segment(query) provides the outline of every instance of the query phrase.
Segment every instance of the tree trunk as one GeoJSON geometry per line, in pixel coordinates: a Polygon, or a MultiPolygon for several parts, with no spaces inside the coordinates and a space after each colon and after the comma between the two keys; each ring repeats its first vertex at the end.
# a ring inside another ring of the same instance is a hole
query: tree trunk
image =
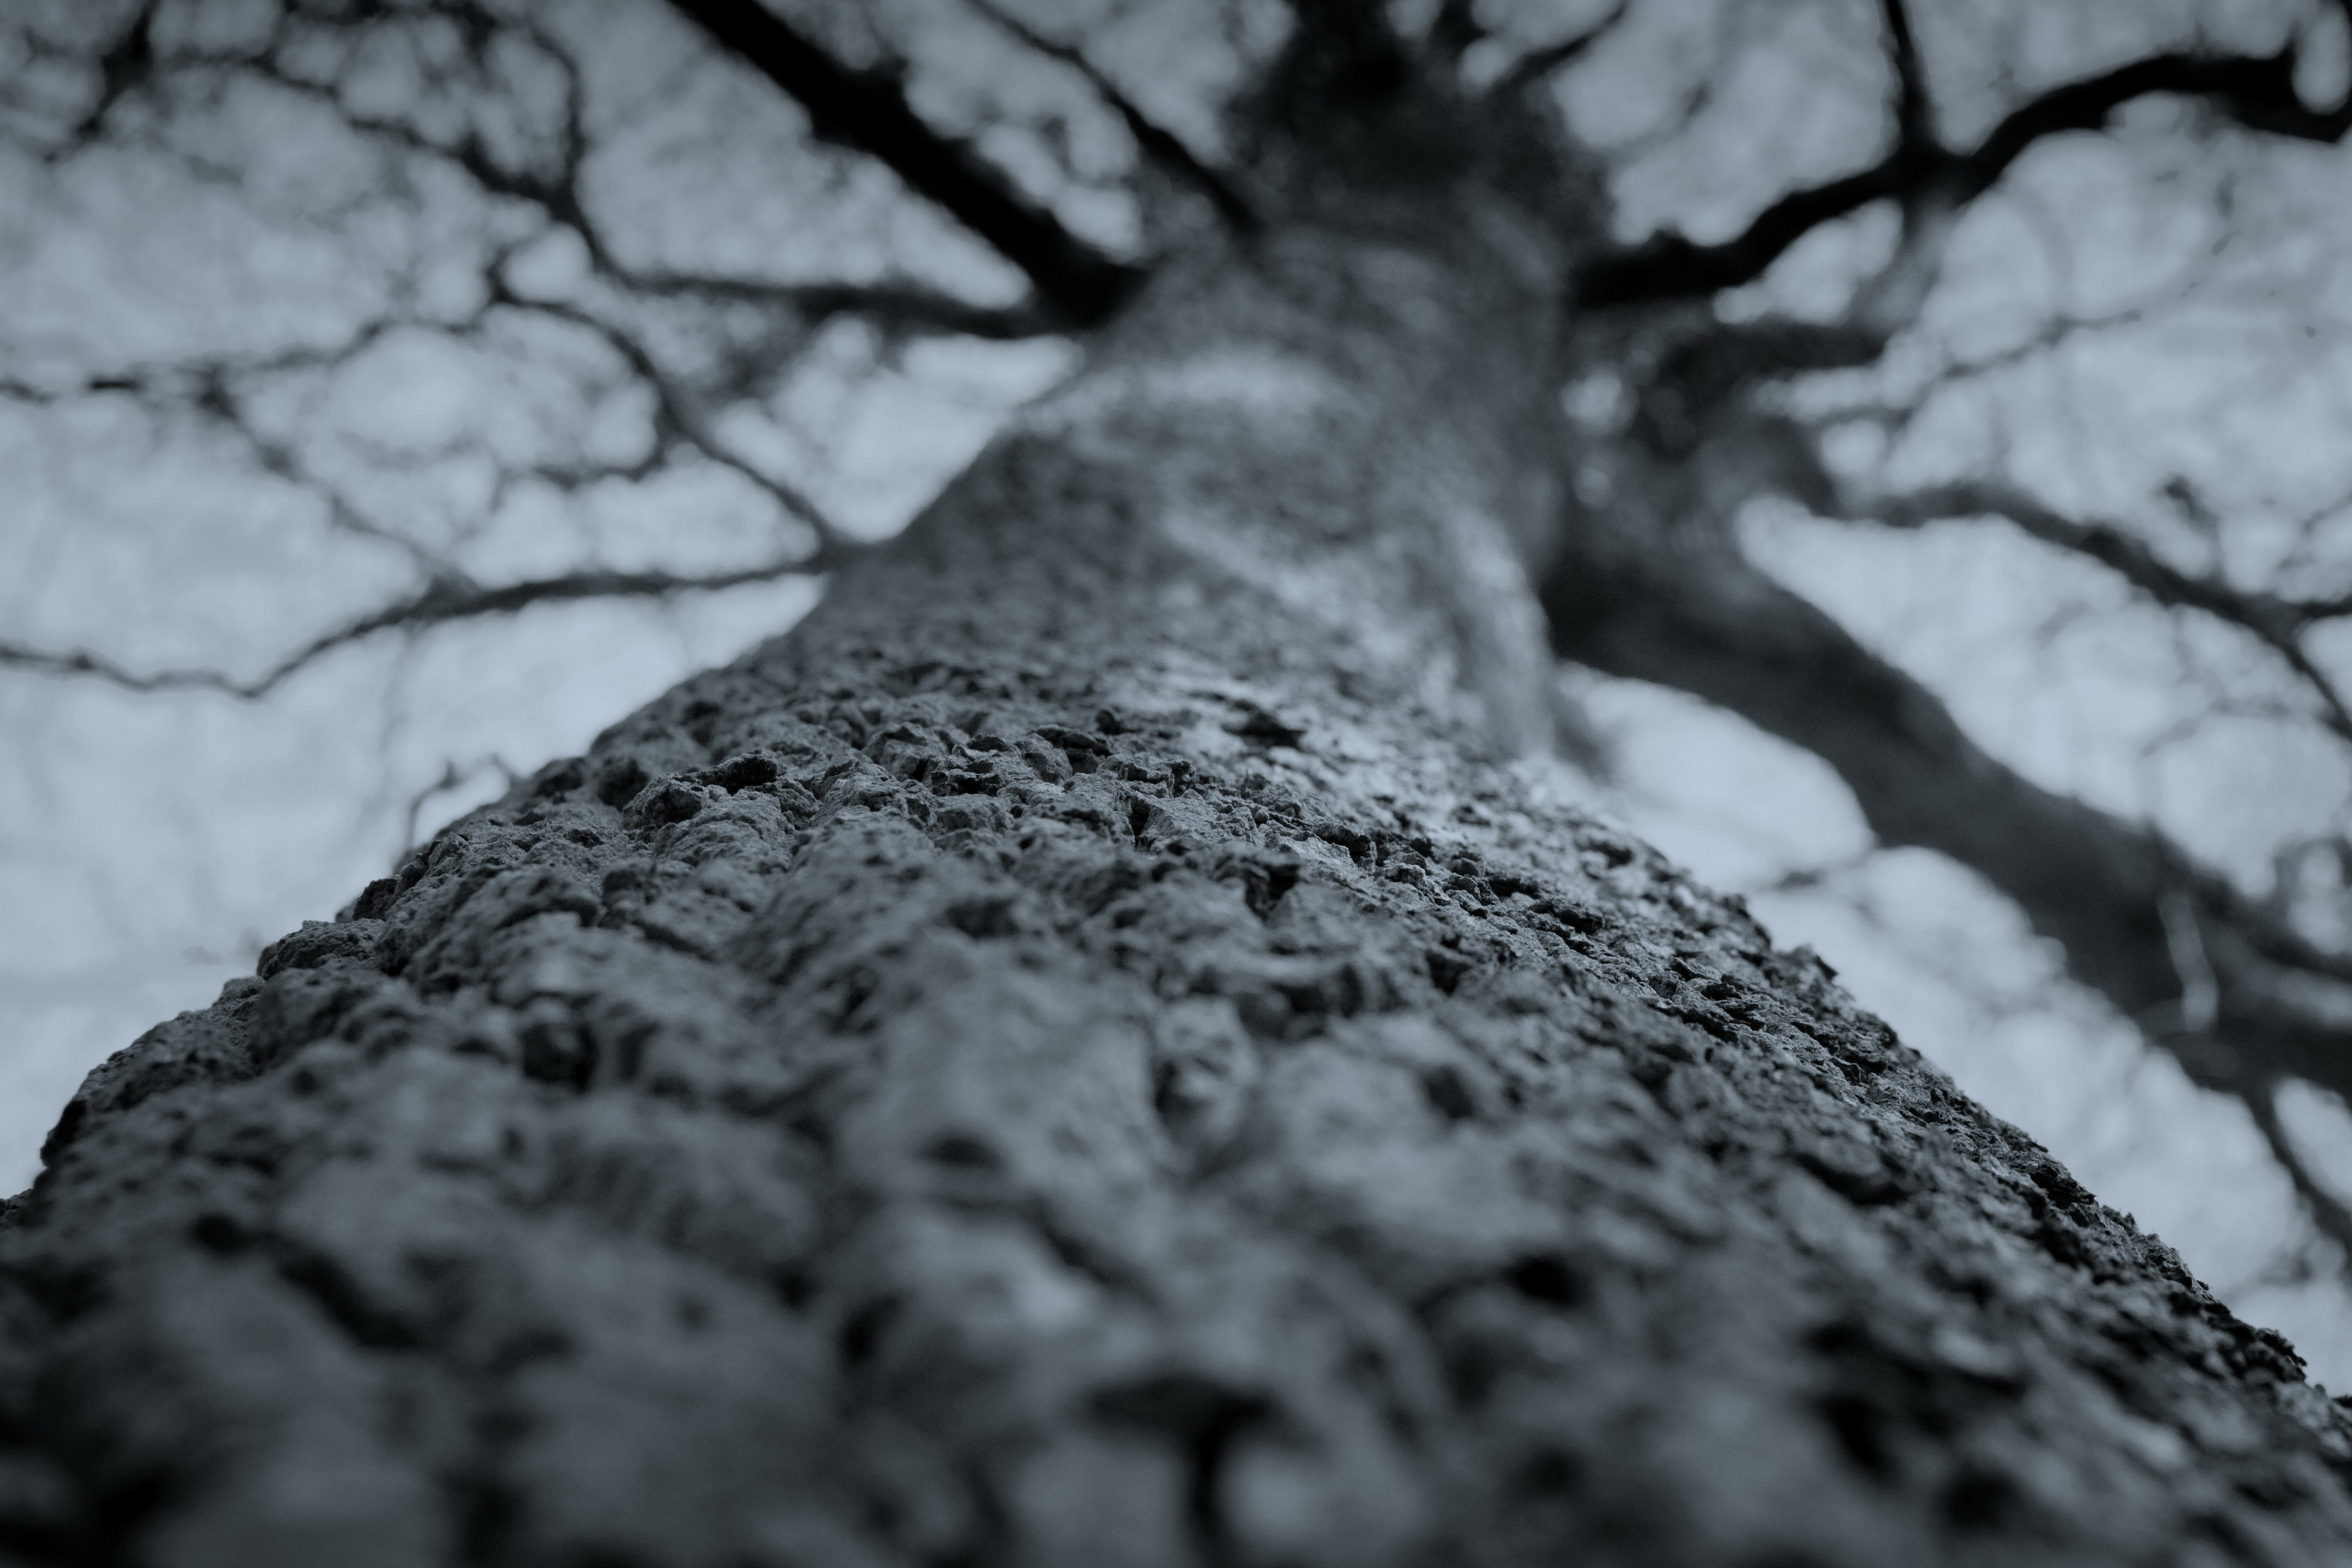
{"type": "Polygon", "coordinates": [[[1550,242],[1496,201],[1421,195],[1173,266],[1106,334],[1080,378],[1031,410],[898,542],[848,575],[795,633],[685,686],[434,842],[336,922],[307,924],[208,1010],[165,1024],[90,1076],[0,1232],[0,1549],[29,1562],[207,1564],[1076,1564],[2311,1563],[2352,1551],[2347,1423],[2275,1335],[2237,1322],[2179,1265],[1727,903],[1529,784],[1507,759],[1542,733],[1547,669],[1516,545],[1549,519],[1550,242]]]}

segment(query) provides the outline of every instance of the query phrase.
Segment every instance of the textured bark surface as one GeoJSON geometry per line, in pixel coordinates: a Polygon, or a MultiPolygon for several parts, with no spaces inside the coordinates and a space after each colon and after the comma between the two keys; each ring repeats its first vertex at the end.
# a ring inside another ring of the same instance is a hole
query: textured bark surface
{"type": "Polygon", "coordinates": [[[688,684],[437,839],[338,920],[286,937],[212,1009],[164,1024],[90,1077],[0,1232],[0,1550],[27,1561],[205,1564],[1074,1564],[2320,1563],[2352,1551],[2347,1423],[2275,1336],[2235,1321],[2160,1244],[2099,1205],[2028,1139],[1985,1114],[1745,915],[1495,761],[1542,726],[1543,661],[1512,534],[1547,513],[1545,242],[1498,205],[1467,200],[1349,231],[1297,228],[1160,277],[1072,385],[1033,410],[893,550],[850,576],[793,635],[688,684]]]}

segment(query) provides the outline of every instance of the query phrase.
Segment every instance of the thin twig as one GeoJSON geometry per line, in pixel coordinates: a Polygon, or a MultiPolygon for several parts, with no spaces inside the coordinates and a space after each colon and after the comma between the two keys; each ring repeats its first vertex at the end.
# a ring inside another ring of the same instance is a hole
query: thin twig
{"type": "Polygon", "coordinates": [[[2170,51],[2146,56],[2105,72],[2061,84],[2037,95],[2006,115],[1973,150],[1962,153],[1901,142],[1868,167],[1827,182],[1790,192],[1763,209],[1739,236],[1706,246],[1674,233],[1598,257],[1580,270],[1575,296],[1589,304],[1624,304],[1639,300],[1707,295],[1753,280],[1812,229],[1881,200],[1901,200],[1930,185],[1943,189],[1957,207],[1987,191],[2031,148],[2053,135],[2102,129],[2115,110],[2144,96],[2170,95],[2200,99],[2248,130],[2326,144],[2337,143],[2352,127],[2352,88],[2336,105],[2317,110],[2304,104],[2294,83],[2299,61],[2293,46],[2267,58],[2170,51]]]}
{"type": "Polygon", "coordinates": [[[2242,1096],[2275,1159],[2287,1174],[2316,1227],[2352,1256],[2352,1210],[2311,1171],[2275,1109],[2278,1083],[2271,1081],[2242,1096]]]}
{"type": "Polygon", "coordinates": [[[504,291],[501,284],[499,302],[519,310],[533,311],[574,324],[599,336],[622,358],[655,395],[657,423],[762,490],[786,510],[809,525],[827,547],[838,544],[844,536],[837,524],[804,492],[736,453],[713,426],[691,392],[666,373],[644,345],[611,322],[564,302],[529,300],[504,291]]]}
{"type": "Polygon", "coordinates": [[[1930,156],[1938,150],[1933,132],[1933,107],[1926,85],[1925,72],[1905,0],[1881,0],[1881,12],[1886,33],[1886,51],[1894,75],[1893,111],[1898,148],[1930,156]]]}
{"type": "Polygon", "coordinates": [[[89,649],[51,650],[0,639],[0,666],[48,675],[94,678],[133,691],[212,690],[249,701],[265,698],[296,674],[334,650],[391,630],[416,631],[432,626],[518,611],[531,605],[602,598],[674,596],[832,572],[866,547],[835,542],[802,556],[730,571],[701,574],[593,570],[486,587],[458,574],[438,578],[413,595],[317,637],[248,681],[215,670],[188,668],[137,672],[107,656],[89,649]]]}
{"type": "Polygon", "coordinates": [[[1601,20],[1582,32],[1532,51],[1517,61],[1487,89],[1491,97],[1507,97],[1527,89],[1577,61],[1622,20],[1630,9],[1631,0],[1619,0],[1601,20]]]}
{"type": "Polygon", "coordinates": [[[613,273],[615,280],[639,294],[660,298],[690,298],[784,308],[812,321],[855,315],[887,331],[940,332],[1001,342],[1022,341],[1053,334],[1059,330],[1033,301],[1001,307],[978,304],[912,281],[780,283],[736,278],[621,268],[613,273]]]}
{"type": "Polygon", "coordinates": [[[1119,117],[1146,159],[1194,189],[1205,198],[1230,231],[1240,236],[1258,233],[1265,222],[1252,203],[1224,173],[1206,163],[1181,139],[1148,117],[1078,47],[1045,36],[991,0],[965,0],[972,8],[1033,49],[1073,68],[1119,117]]]}
{"type": "Polygon", "coordinates": [[[1846,504],[1845,514],[1905,528],[1956,517],[2000,516],[2034,538],[2099,562],[2160,605],[2201,611],[2248,632],[2275,654],[2322,704],[2321,721],[2338,737],[2352,742],[2352,701],[2302,646],[2301,634],[2308,626],[2352,608],[2334,599],[2304,600],[2232,586],[2213,577],[2192,574],[2171,565],[2131,532],[2116,523],[2079,521],[2048,507],[2015,487],[2000,481],[1958,481],[1899,494],[1864,498],[1846,504]]]}

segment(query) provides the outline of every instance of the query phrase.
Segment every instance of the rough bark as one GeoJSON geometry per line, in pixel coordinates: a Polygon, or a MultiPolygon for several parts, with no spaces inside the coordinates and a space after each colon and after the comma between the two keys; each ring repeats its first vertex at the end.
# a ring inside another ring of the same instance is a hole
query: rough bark
{"type": "Polygon", "coordinates": [[[2277,1337],[2232,1319],[2162,1245],[2096,1203],[2030,1140],[1981,1111],[1742,912],[1534,786],[1503,759],[1542,723],[1538,622],[1509,541],[1548,517],[1549,242],[1504,205],[1427,194],[1171,268],[1111,330],[1082,377],[1030,412],[896,546],[855,569],[794,634],[682,688],[435,841],[346,913],[282,940],[211,1009],[164,1024],[90,1077],[0,1228],[0,1548],[33,1563],[404,1564],[2314,1563],[2352,1550],[2351,1429],[2277,1337]]]}

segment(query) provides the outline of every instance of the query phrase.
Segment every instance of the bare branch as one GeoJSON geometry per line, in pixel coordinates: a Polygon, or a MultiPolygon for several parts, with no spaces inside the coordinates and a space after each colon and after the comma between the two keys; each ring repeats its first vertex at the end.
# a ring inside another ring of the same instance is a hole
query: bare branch
{"type": "Polygon", "coordinates": [[[289,77],[270,64],[254,67],[278,87],[332,107],[353,129],[407,153],[446,161],[464,172],[483,193],[538,206],[551,225],[578,236],[595,271],[630,290],[658,298],[695,298],[778,306],[816,321],[850,313],[865,317],[885,331],[952,333],[996,341],[1018,341],[1050,334],[1060,328],[1034,303],[1000,307],[977,304],[909,279],[793,284],[635,268],[613,250],[589,210],[579,182],[589,150],[582,112],[578,64],[558,40],[526,22],[500,22],[528,37],[562,70],[566,83],[561,158],[551,173],[508,167],[471,131],[453,140],[436,139],[395,116],[355,114],[326,86],[289,77]]]}
{"type": "Polygon", "coordinates": [[[668,299],[688,298],[774,306],[791,310],[814,322],[839,316],[856,316],[887,331],[953,334],[1000,342],[1013,342],[1051,335],[1061,329],[1031,303],[1001,307],[982,305],[909,281],[779,284],[753,279],[620,268],[614,279],[638,294],[668,299]]]}
{"type": "Polygon", "coordinates": [[[1886,35],[1886,50],[1893,73],[1893,118],[1895,125],[1897,148],[1932,155],[1937,145],[1933,128],[1933,108],[1927,89],[1924,69],[1909,19],[1906,0],[1879,0],[1886,35]]]}
{"type": "Polygon", "coordinates": [[[1526,90],[1582,58],[1625,17],[1630,9],[1631,0],[1619,0],[1600,21],[1582,32],[1531,51],[1517,60],[1489,88],[1490,96],[1506,97],[1526,90]]]}
{"type": "Polygon", "coordinates": [[[2285,1128],[2276,1108],[2276,1083],[2246,1097],[2246,1103],[2270,1150],[2288,1176],[2317,1228],[2352,1257],[2352,1209],[2312,1172],[2289,1131],[2285,1128]]]}
{"type": "Polygon", "coordinates": [[[912,190],[939,205],[1025,273],[1054,313],[1073,326],[1092,325],[1110,316],[1141,279],[1141,272],[1086,245],[969,147],[936,131],[914,113],[897,79],[881,72],[853,69],[835,59],[791,24],[754,0],[670,0],[677,10],[700,25],[719,45],[801,102],[816,135],[868,153],[893,170],[912,190]]]}
{"type": "Polygon", "coordinates": [[[293,446],[257,428],[239,403],[237,383],[248,378],[341,366],[400,323],[395,318],[380,318],[364,324],[341,342],[328,347],[299,347],[248,357],[206,357],[173,364],[128,366],[61,385],[41,386],[16,378],[0,378],[0,399],[37,406],[54,406],[81,396],[128,395],[153,409],[180,404],[214,427],[226,431],[240,442],[258,470],[315,495],[325,508],[327,522],[340,531],[394,547],[427,571],[439,570],[439,561],[409,536],[375,520],[340,488],[308,466],[293,446]]]}
{"type": "Polygon", "coordinates": [[[89,108],[47,154],[52,162],[89,143],[103,131],[105,121],[114,108],[152,77],[157,62],[153,47],[152,26],[157,7],[155,0],[144,0],[128,20],[121,34],[100,53],[94,63],[100,77],[99,89],[89,108]]]}
{"type": "MultiPolygon", "coordinates": [[[[612,249],[588,207],[580,177],[590,151],[583,110],[579,64],[561,41],[525,17],[497,17],[470,5],[458,5],[455,12],[483,37],[500,29],[527,39],[562,72],[564,87],[553,166],[519,166],[498,156],[474,128],[433,134],[396,114],[355,112],[331,85],[289,74],[268,52],[230,57],[173,55],[167,63],[231,65],[334,111],[355,131],[395,150],[444,162],[463,172],[486,195],[536,206],[555,226],[578,235],[596,272],[626,288],[655,297],[695,297],[778,305],[817,320],[855,312],[887,331],[945,332],[1010,342],[1048,334],[1085,322],[1052,300],[998,308],[973,303],[906,279],[791,285],[635,268],[612,249]]],[[[145,82],[158,68],[142,22],[120,39],[102,60],[109,105],[145,82]]],[[[1002,182],[1003,176],[965,153],[971,173],[1002,182]]],[[[877,92],[897,92],[888,79],[856,78],[877,92]]],[[[1032,208],[1036,224],[1052,226],[1051,215],[1032,208]]],[[[1074,251],[1066,260],[1076,268],[1085,260],[1074,251]]],[[[94,120],[77,135],[95,134],[94,120]]],[[[1008,200],[1024,201],[1005,184],[1008,200]]]]}
{"type": "Polygon", "coordinates": [[[770,496],[784,510],[810,526],[826,547],[836,547],[845,536],[830,517],[804,492],[740,455],[721,435],[691,389],[668,374],[644,345],[614,323],[569,303],[525,300],[506,291],[501,282],[494,294],[494,302],[520,311],[534,312],[583,328],[597,336],[617,353],[655,395],[656,437],[681,438],[770,496]]]}
{"type": "Polygon", "coordinates": [[[1542,588],[1557,652],[1599,669],[1675,687],[1711,701],[1818,755],[1839,772],[1882,843],[1935,849],[1969,867],[2014,900],[2037,931],[2061,943],[2072,975],[2104,994],[2205,1087],[2248,1097],[2284,1076],[2352,1094],[2352,956],[2316,949],[2274,911],[2247,898],[2157,831],[2045,790],[2019,775],[1969,741],[1936,694],[1866,649],[1828,616],[1747,562],[1725,530],[1702,524],[1679,531],[1680,547],[1658,548],[1616,531],[1586,533],[1549,574],[1542,588]],[[2181,921],[2193,919],[2200,973],[2210,976],[2192,1020],[2185,1016],[2181,921]]]}
{"type": "Polygon", "coordinates": [[[2285,601],[2306,624],[2315,624],[2321,621],[2352,617],[2352,593],[2337,595],[2296,599],[2285,601]]]}
{"type": "Polygon", "coordinates": [[[1627,250],[1607,253],[1584,266],[1577,278],[1576,298],[1588,307],[1626,304],[1649,300],[1708,295],[1754,279],[1801,237],[1818,226],[1902,193],[1899,179],[1888,163],[1882,163],[1860,173],[1785,195],[1759,215],[1740,236],[1713,246],[1697,245],[1677,235],[1664,236],[1627,250]]]}
{"type": "Polygon", "coordinates": [[[1644,417],[1654,421],[1662,412],[1652,405],[1670,401],[1679,406],[1679,416],[1696,427],[1709,425],[1769,383],[1807,373],[1854,368],[1874,363],[1884,353],[1892,332],[1880,323],[1811,322],[1781,317],[1767,317],[1746,322],[1720,324],[1707,318],[1687,338],[1656,353],[1643,389],[1644,417]]]}
{"type": "Polygon", "coordinates": [[[1881,200],[1906,200],[1932,185],[1956,208],[1989,190],[2024,153],[2042,141],[2063,132],[2102,129],[2114,110],[2137,99],[2158,94],[2197,98],[2242,126],[2260,132],[2325,143],[2338,142],[2352,127],[2352,90],[2333,108],[2315,110],[2304,105],[2294,86],[2298,59],[2294,45],[2266,58],[2167,51],[2051,89],[2010,112],[1971,153],[1957,153],[1934,143],[1902,140],[1868,169],[1784,195],[1758,216],[1742,234],[1716,245],[1700,245],[1670,234],[1587,263],[1577,279],[1576,298],[1591,306],[1708,294],[1754,279],[1811,229],[1881,200]]]}
{"type": "Polygon", "coordinates": [[[1049,334],[1066,328],[1032,302],[996,308],[974,303],[910,280],[790,284],[634,268],[610,247],[578,190],[579,165],[585,149],[575,144],[559,178],[548,178],[503,168],[473,139],[447,146],[397,121],[346,116],[355,127],[417,153],[446,159],[461,169],[486,193],[538,205],[552,223],[579,235],[593,269],[625,288],[653,297],[693,297],[787,307],[815,321],[849,313],[866,317],[885,330],[947,332],[996,341],[1018,341],[1049,334]]]}
{"type": "Polygon", "coordinates": [[[314,637],[251,680],[240,680],[215,670],[177,668],[140,673],[100,653],[86,649],[51,650],[0,639],[0,666],[47,675],[91,677],[133,691],[211,690],[249,701],[265,698],[296,674],[337,649],[388,631],[418,631],[436,625],[511,613],[533,605],[601,598],[666,598],[834,571],[863,549],[855,543],[829,543],[807,554],[726,572],[698,574],[592,570],[487,587],[457,574],[437,578],[415,595],[314,637]]]}
{"type": "Polygon", "coordinates": [[[402,846],[404,853],[415,847],[419,841],[418,825],[425,808],[436,796],[461,789],[487,770],[496,770],[509,790],[522,782],[523,776],[499,753],[489,753],[460,768],[455,758],[446,758],[441,776],[412,794],[404,805],[402,846]]]}
{"type": "Polygon", "coordinates": [[[2080,521],[2049,508],[2021,489],[2000,481],[1972,479],[1847,502],[1843,514],[1906,528],[1950,518],[2000,516],[2034,538],[2095,560],[2159,604],[2202,612],[2249,632],[2284,661],[2323,706],[2322,721],[2339,737],[2352,742],[2352,700],[2304,648],[2300,635],[2310,624],[2345,612],[2337,600],[2295,600],[2186,573],[2166,562],[2140,539],[2116,523],[2080,521]]]}
{"type": "Polygon", "coordinates": [[[1255,207],[1225,174],[1203,163],[1186,143],[1148,116],[1075,45],[1049,38],[990,0],[966,0],[969,5],[1031,48],[1075,69],[1119,117],[1147,161],[1192,188],[1207,201],[1228,229],[1237,235],[1255,234],[1265,224],[1255,207]]]}

